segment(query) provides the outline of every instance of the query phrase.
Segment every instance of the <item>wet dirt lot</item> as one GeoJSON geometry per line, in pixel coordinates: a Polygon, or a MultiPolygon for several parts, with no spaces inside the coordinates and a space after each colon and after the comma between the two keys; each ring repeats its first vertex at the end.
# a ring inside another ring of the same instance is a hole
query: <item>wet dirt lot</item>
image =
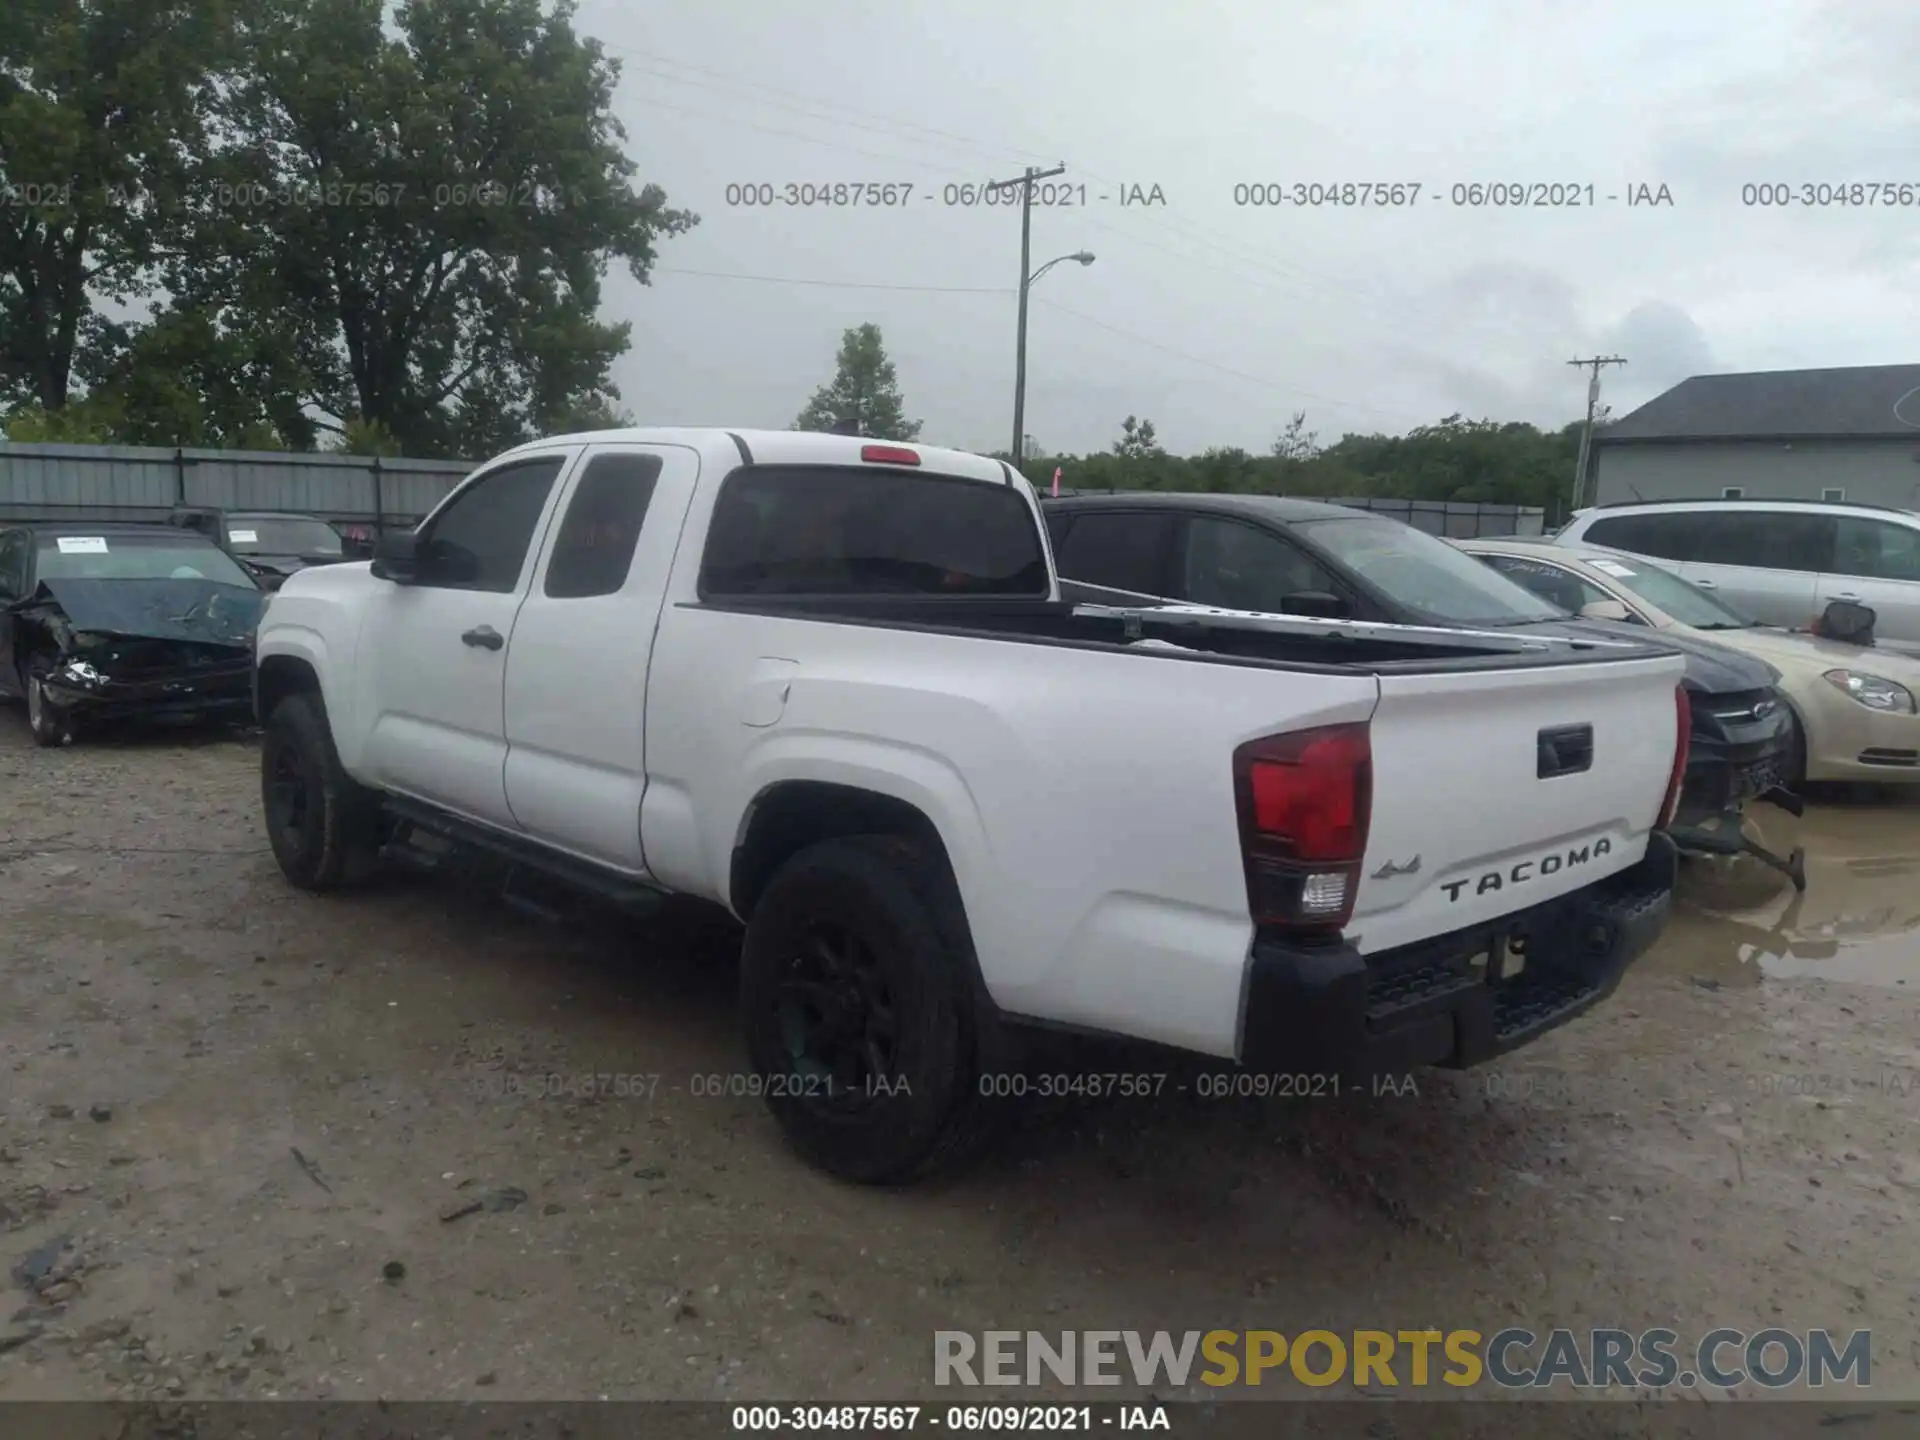
{"type": "Polygon", "coordinates": [[[299,895],[280,880],[257,821],[257,750],[247,737],[184,735],[36,751],[17,711],[0,710],[0,1355],[0,1397],[925,1398],[935,1330],[1500,1327],[1871,1328],[1876,1395],[1920,1394],[1920,1146],[1920,803],[1837,801],[1768,828],[1807,845],[1811,885],[1803,903],[1753,873],[1687,875],[1681,915],[1608,1006],[1486,1073],[1418,1076],[1418,1093],[1303,1100],[1118,1099],[1038,1115],[980,1170],[954,1183],[897,1194],[848,1188],[807,1170],[787,1153],[757,1100],[725,1091],[741,1070],[725,944],[666,924],[547,924],[445,881],[401,878],[346,900],[299,895]],[[595,1077],[588,1094],[538,1094],[546,1075],[595,1077]]]}

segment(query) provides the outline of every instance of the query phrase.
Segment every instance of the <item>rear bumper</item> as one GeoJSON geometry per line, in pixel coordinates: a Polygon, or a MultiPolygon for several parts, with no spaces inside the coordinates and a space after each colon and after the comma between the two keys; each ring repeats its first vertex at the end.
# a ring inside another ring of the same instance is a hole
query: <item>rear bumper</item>
{"type": "Polygon", "coordinates": [[[1677,850],[1668,836],[1655,832],[1640,863],[1599,883],[1497,921],[1364,958],[1345,941],[1313,948],[1260,939],[1254,944],[1241,1026],[1239,1062],[1247,1069],[1338,1077],[1352,1083],[1421,1066],[1471,1067],[1511,1051],[1582,1014],[1611,994],[1629,966],[1652,946],[1667,924],[1677,867],[1677,850]],[[1516,938],[1525,955],[1511,954],[1516,938]]]}

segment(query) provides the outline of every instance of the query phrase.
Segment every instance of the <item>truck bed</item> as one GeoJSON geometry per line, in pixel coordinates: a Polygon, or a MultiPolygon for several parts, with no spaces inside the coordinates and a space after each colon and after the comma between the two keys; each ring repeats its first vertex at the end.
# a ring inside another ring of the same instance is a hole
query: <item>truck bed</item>
{"type": "Polygon", "coordinates": [[[1496,631],[1419,627],[1260,614],[1183,605],[1133,606],[1062,601],[913,595],[894,596],[777,596],[702,601],[680,607],[1093,649],[1330,673],[1420,673],[1612,662],[1645,659],[1673,653],[1657,643],[1509,635],[1496,631]]]}

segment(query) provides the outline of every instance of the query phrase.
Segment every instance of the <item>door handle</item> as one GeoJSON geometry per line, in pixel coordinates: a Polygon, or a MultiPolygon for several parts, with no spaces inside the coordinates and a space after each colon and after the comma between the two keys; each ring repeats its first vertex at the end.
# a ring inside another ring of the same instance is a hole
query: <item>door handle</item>
{"type": "Polygon", "coordinates": [[[1713,590],[1717,588],[1716,583],[1709,579],[1699,578],[1693,580],[1694,585],[1698,588],[1706,590],[1713,590]]]}
{"type": "Polygon", "coordinates": [[[505,642],[504,638],[490,626],[482,626],[465,632],[461,637],[464,644],[496,651],[502,648],[505,642]]]}
{"type": "Polygon", "coordinates": [[[1849,592],[1840,592],[1835,594],[1832,598],[1838,600],[1853,603],[1860,603],[1860,598],[1857,594],[1849,592]]]}

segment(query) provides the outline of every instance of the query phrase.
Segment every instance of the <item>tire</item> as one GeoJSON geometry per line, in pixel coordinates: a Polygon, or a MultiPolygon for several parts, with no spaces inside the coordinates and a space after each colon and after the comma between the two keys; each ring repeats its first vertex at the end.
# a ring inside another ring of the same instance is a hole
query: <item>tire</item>
{"type": "Polygon", "coordinates": [[[377,795],[353,781],[340,765],[323,704],[317,693],[297,693],[281,701],[268,718],[262,745],[261,775],[263,811],[272,851],[286,878],[299,888],[320,894],[343,889],[366,878],[377,865],[379,813],[377,795]]]}
{"type": "Polygon", "coordinates": [[[24,693],[30,733],[38,746],[50,748],[73,744],[76,737],[75,725],[70,712],[54,703],[45,692],[45,662],[32,662],[24,678],[24,693]]]}
{"type": "Polygon", "coordinates": [[[1001,1110],[981,1096],[981,1059],[1001,1049],[998,1028],[973,997],[971,947],[957,891],[945,866],[910,841],[885,835],[823,841],[795,855],[774,876],[753,910],[741,954],[741,999],[748,1051],[770,1110],[795,1149],[813,1165],[837,1177],[862,1184],[898,1184],[961,1168],[993,1139],[1001,1110]]]}

